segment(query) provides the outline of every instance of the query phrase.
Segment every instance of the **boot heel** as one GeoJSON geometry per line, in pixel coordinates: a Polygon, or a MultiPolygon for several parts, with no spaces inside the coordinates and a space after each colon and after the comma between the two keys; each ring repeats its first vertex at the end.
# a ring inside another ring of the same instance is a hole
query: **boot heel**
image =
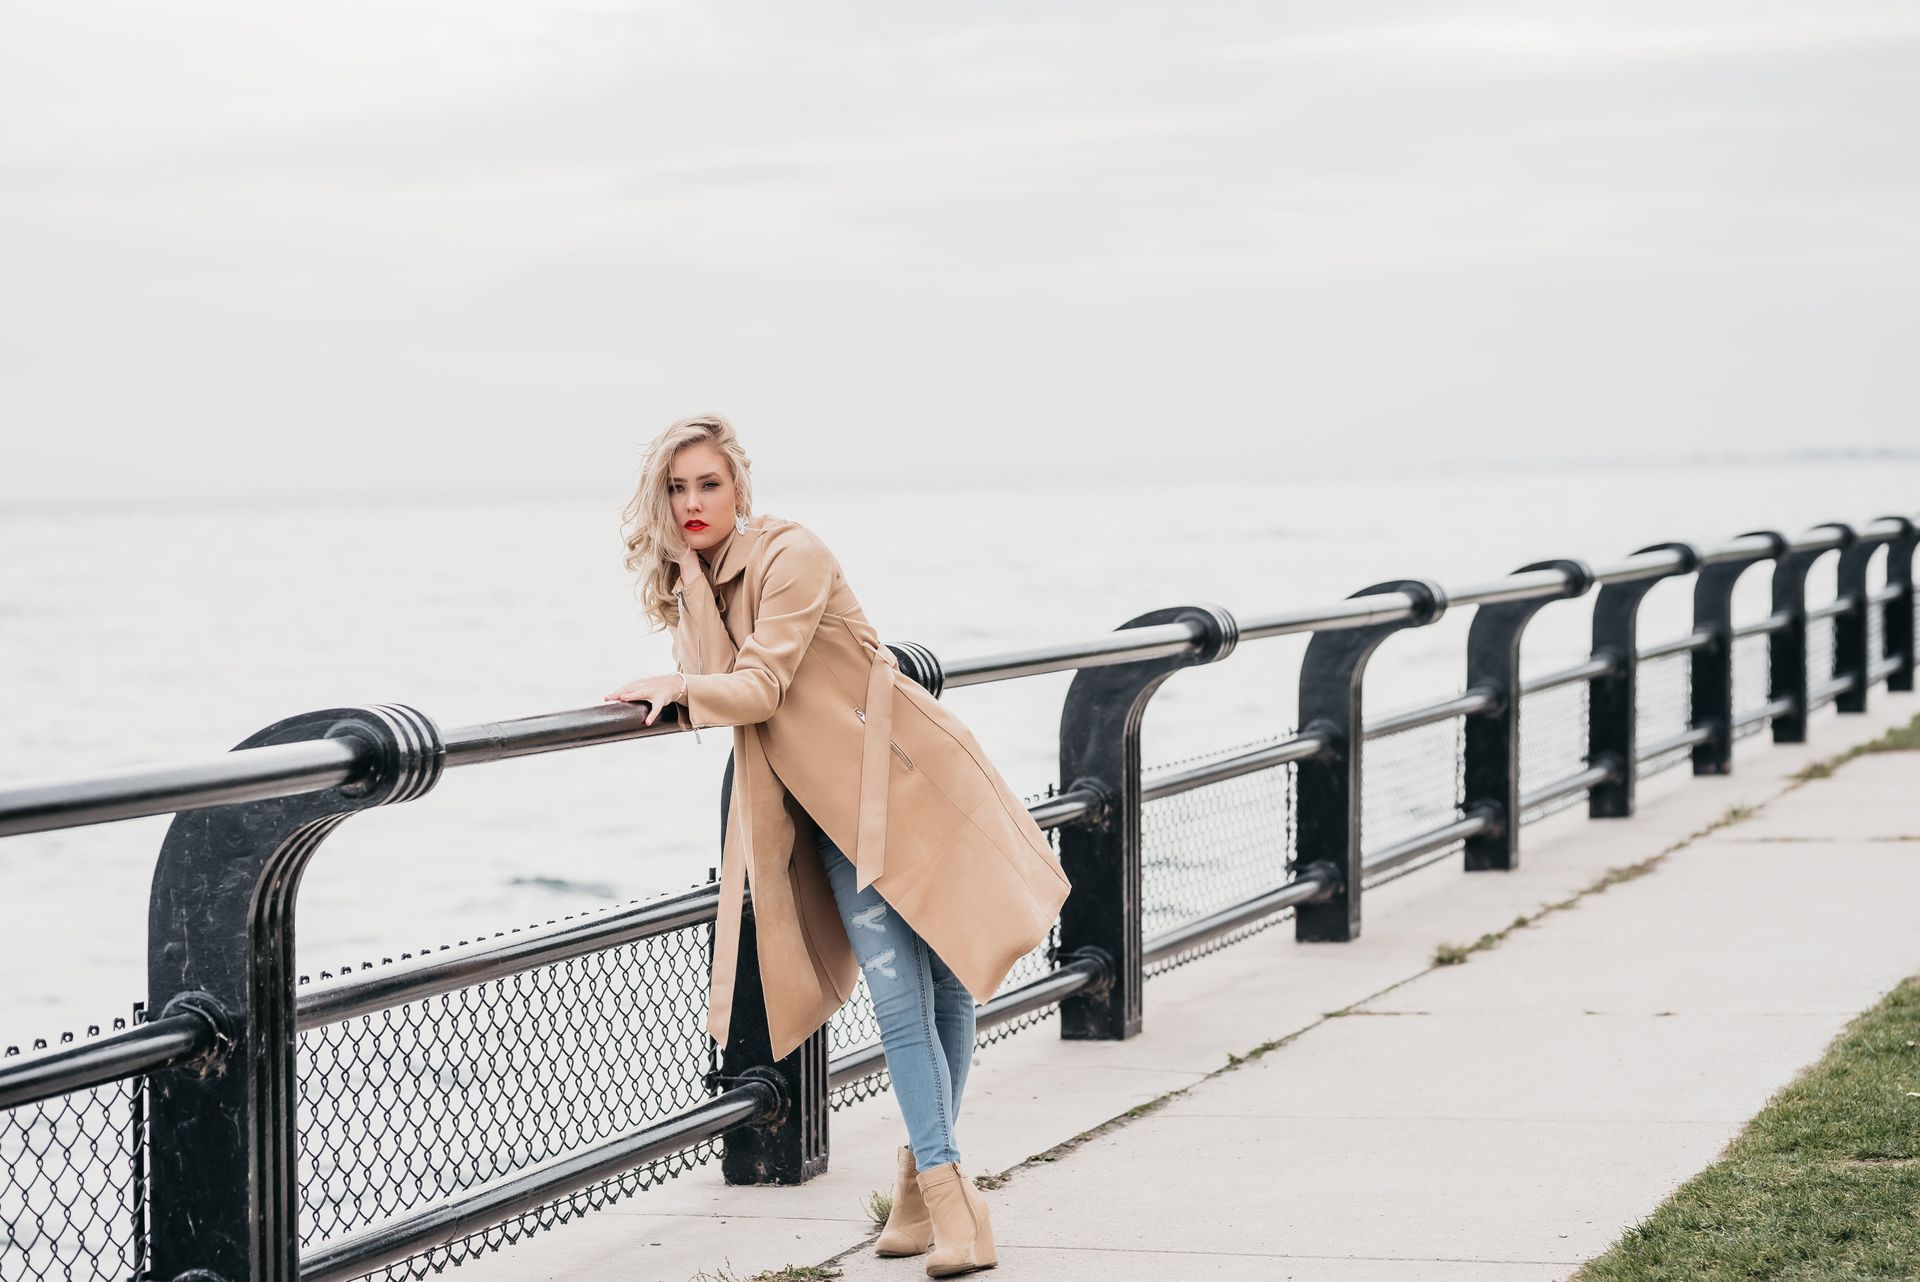
{"type": "Polygon", "coordinates": [[[996,1266],[997,1255],[988,1208],[983,1195],[955,1162],[920,1171],[917,1178],[933,1224],[934,1244],[924,1267],[928,1277],[942,1277],[996,1266]]]}

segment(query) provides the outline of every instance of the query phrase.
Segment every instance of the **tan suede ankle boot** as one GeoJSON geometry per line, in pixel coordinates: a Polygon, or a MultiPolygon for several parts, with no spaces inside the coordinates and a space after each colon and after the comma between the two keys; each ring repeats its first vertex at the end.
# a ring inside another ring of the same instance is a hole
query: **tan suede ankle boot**
{"type": "Polygon", "coordinates": [[[918,1173],[918,1183],[932,1219],[934,1242],[924,1268],[928,1277],[942,1277],[997,1265],[997,1256],[986,1201],[976,1185],[961,1172],[958,1162],[941,1164],[918,1173]]]}
{"type": "Polygon", "coordinates": [[[933,1241],[932,1221],[918,1183],[915,1160],[910,1146],[902,1145],[897,1152],[897,1167],[890,1212],[874,1248],[881,1256],[910,1256],[927,1252],[933,1241]]]}

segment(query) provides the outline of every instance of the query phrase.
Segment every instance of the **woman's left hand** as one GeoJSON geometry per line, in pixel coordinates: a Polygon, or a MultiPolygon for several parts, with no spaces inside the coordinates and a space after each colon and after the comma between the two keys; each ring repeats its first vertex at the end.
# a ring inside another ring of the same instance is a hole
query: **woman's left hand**
{"type": "Polygon", "coordinates": [[[665,704],[676,701],[684,687],[684,679],[679,672],[643,678],[627,683],[614,692],[603,697],[603,701],[618,701],[651,704],[643,724],[653,725],[665,704]]]}

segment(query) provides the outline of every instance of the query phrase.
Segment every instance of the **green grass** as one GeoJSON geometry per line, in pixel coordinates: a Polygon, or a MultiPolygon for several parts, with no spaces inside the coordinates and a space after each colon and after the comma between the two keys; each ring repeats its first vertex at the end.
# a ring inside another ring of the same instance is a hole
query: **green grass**
{"type": "Polygon", "coordinates": [[[1668,1201],[1575,1275],[1575,1282],[1713,1282],[1762,1278],[1787,1282],[1838,1282],[1842,1279],[1910,1279],[1920,1276],[1920,976],[1903,982],[1879,1004],[1852,1022],[1819,1062],[1772,1099],[1715,1164],[1682,1186],[1668,1201]]]}
{"type": "Polygon", "coordinates": [[[1798,781],[1806,782],[1831,776],[1838,766],[1860,755],[1880,752],[1920,750],[1920,715],[1916,715],[1905,725],[1891,728],[1875,739],[1852,747],[1833,757],[1809,764],[1791,777],[1798,781]]]}
{"type": "Polygon", "coordinates": [[[694,1275],[692,1282],[827,1282],[842,1277],[843,1271],[834,1265],[816,1265],[796,1266],[790,1264],[778,1269],[764,1270],[749,1277],[743,1277],[733,1272],[730,1267],[722,1267],[715,1273],[710,1274],[703,1270],[694,1275]]]}
{"type": "Polygon", "coordinates": [[[1872,752],[1920,750],[1920,714],[1904,726],[1892,728],[1865,746],[1864,751],[1872,752]]]}

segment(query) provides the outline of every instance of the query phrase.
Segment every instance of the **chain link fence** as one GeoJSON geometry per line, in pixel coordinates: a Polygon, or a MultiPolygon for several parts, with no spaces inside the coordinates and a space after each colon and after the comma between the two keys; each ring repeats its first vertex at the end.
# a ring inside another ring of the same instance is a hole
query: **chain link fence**
{"type": "MultiPolygon", "coordinates": [[[[1519,790],[1521,797],[1587,769],[1589,748],[1590,688],[1587,681],[1577,681],[1523,694],[1520,709],[1520,769],[1519,790]]],[[[1574,806],[1586,804],[1587,794],[1583,790],[1523,808],[1519,819],[1522,826],[1574,806]]]]}
{"type": "MultiPolygon", "coordinates": [[[[136,1279],[146,1274],[148,1231],[145,1193],[145,1077],[135,1077],[0,1112],[0,1282],[42,1282],[47,1279],[136,1279]]],[[[145,1020],[143,1007],[136,1005],[130,1018],[115,1019],[107,1032],[118,1032],[145,1020]]],[[[65,1033],[56,1044],[65,1046],[102,1036],[101,1026],[89,1026],[84,1039],[65,1033]]],[[[20,1046],[7,1046],[0,1065],[21,1056],[20,1046]]],[[[50,1051],[47,1041],[35,1040],[30,1052],[50,1051]]]]}
{"type": "MultiPolygon", "coordinates": [[[[1142,935],[1148,940],[1176,927],[1285,884],[1294,862],[1294,764],[1283,763],[1144,802],[1142,809],[1142,935]]],[[[1291,910],[1267,917],[1220,937],[1170,955],[1146,967],[1147,978],[1171,970],[1286,919],[1291,910]]],[[[1151,776],[1194,767],[1268,747],[1294,737],[1290,728],[1281,733],[1161,763],[1144,771],[1151,776]]]]}
{"type": "MultiPolygon", "coordinates": [[[[1457,820],[1460,816],[1464,791],[1464,718],[1454,718],[1368,738],[1361,755],[1361,825],[1363,858],[1457,820]]],[[[1405,864],[1361,879],[1363,889],[1380,885],[1461,853],[1464,842],[1455,841],[1405,864]]]]}
{"type": "Polygon", "coordinates": [[[1809,620],[1806,627],[1806,666],[1808,685],[1814,687],[1834,676],[1836,617],[1829,615],[1818,619],[1809,620]]]}
{"type": "MultiPolygon", "coordinates": [[[[700,1078],[716,1061],[704,1021],[713,927],[708,921],[302,1032],[298,1050],[302,1246],[329,1241],[669,1117],[708,1098],[700,1078]]],[[[417,1279],[640,1191],[716,1156],[718,1139],[638,1167],[489,1229],[389,1267],[383,1277],[417,1279]]]]}
{"type": "MultiPolygon", "coordinates": [[[[701,1078],[719,1062],[704,1025],[714,926],[708,921],[301,1032],[298,1049],[302,1246],[334,1240],[680,1113],[708,1098],[701,1078]]],[[[144,1279],[146,1271],[143,1078],[0,1112],[0,1282],[144,1279]]],[[[1297,860],[1296,766],[1286,762],[1143,804],[1143,932],[1149,938],[1286,884],[1297,860]]],[[[1362,754],[1362,830],[1369,855],[1452,822],[1462,813],[1465,719],[1455,718],[1369,738],[1362,754]]],[[[715,1138],[369,1276],[414,1281],[637,1193],[716,1157],[723,1142],[715,1138]]],[[[1522,697],[1519,789],[1523,795],[1586,768],[1590,687],[1580,680],[1522,697]]],[[[1691,715],[1690,656],[1682,652],[1641,663],[1636,733],[1645,745],[1685,731],[1691,715]]],[[[829,1058],[878,1041],[879,1033],[864,979],[827,1027],[829,1058]]],[[[1767,702],[1767,637],[1735,641],[1735,709],[1767,702]]],[[[1146,973],[1156,976],[1290,919],[1290,908],[1155,963],[1146,973]]],[[[1045,940],[1014,967],[1002,989],[1017,987],[1058,965],[1058,922],[1045,940]]],[[[1150,774],[1203,764],[1291,739],[1291,727],[1273,735],[1159,764],[1150,774]]],[[[1809,673],[1815,682],[1832,675],[1832,619],[1809,627],[1809,673]]],[[[891,1089],[885,1067],[830,1092],[836,1110],[891,1089]]],[[[1053,1004],[980,1033],[978,1049],[1058,1015],[1053,1004]]],[[[1371,887],[1459,855],[1458,841],[1370,879],[1371,887]]],[[[1582,790],[1523,811],[1522,825],[1586,800],[1582,790]]],[[[1686,760],[1685,747],[1637,764],[1641,776],[1686,760]]],[[[1879,656],[1885,643],[1876,623],[1870,651],[1879,656]]]]}
{"type": "MultiPolygon", "coordinates": [[[[1741,715],[1768,704],[1770,696],[1770,639],[1764,633],[1735,638],[1733,645],[1733,705],[1736,722],[1741,715]]],[[[1732,737],[1736,740],[1766,730],[1771,722],[1771,717],[1761,717],[1736,728],[1732,737]]]]}
{"type": "MultiPolygon", "coordinates": [[[[1686,732],[1692,724],[1692,654],[1683,652],[1663,655],[1638,664],[1635,713],[1637,742],[1643,749],[1686,732]]],[[[1691,760],[1691,745],[1686,745],[1642,758],[1634,766],[1637,780],[1691,760]]]]}

